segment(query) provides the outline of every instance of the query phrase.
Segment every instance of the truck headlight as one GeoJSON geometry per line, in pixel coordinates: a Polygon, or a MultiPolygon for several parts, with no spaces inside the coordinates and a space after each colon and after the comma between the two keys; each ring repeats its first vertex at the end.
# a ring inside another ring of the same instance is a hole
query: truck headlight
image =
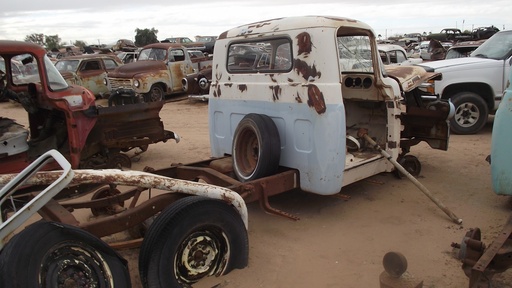
{"type": "Polygon", "coordinates": [[[140,81],[138,80],[134,80],[133,84],[135,88],[139,88],[140,86],[140,81]]]}
{"type": "Polygon", "coordinates": [[[435,94],[435,80],[429,80],[429,81],[422,83],[419,87],[419,89],[430,94],[435,94]]]}

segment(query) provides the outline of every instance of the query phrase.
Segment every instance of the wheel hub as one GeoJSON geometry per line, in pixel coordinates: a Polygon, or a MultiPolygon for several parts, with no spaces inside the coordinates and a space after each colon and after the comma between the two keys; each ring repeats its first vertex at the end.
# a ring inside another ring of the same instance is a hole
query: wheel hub
{"type": "Polygon", "coordinates": [[[208,272],[214,263],[216,256],[219,252],[216,243],[210,237],[206,236],[200,236],[191,240],[183,252],[183,256],[186,256],[185,266],[197,274],[208,272]]]}
{"type": "Polygon", "coordinates": [[[455,119],[459,125],[463,126],[464,127],[469,127],[475,124],[477,121],[479,117],[479,110],[477,106],[471,103],[463,103],[458,107],[455,115],[455,119]]]}
{"type": "Polygon", "coordinates": [[[229,248],[224,249],[222,245],[226,245],[224,236],[220,236],[210,231],[199,231],[189,235],[183,243],[184,246],[178,252],[176,260],[176,275],[180,282],[185,283],[193,283],[202,278],[213,275],[221,275],[226,265],[226,257],[229,257],[229,248]]]}
{"type": "MultiPolygon", "coordinates": [[[[107,272],[108,275],[103,275],[102,271],[106,266],[103,262],[101,256],[97,255],[93,252],[77,246],[63,245],[52,250],[45,258],[42,264],[40,278],[41,287],[57,287],[61,288],[76,287],[98,287],[102,286],[111,275],[107,272]]],[[[114,283],[110,283],[110,288],[114,283]]]]}

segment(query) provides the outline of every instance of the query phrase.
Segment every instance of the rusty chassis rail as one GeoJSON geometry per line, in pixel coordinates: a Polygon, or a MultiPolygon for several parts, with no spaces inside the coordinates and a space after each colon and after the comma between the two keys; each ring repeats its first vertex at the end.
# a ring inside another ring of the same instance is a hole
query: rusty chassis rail
{"type": "Polygon", "coordinates": [[[463,264],[462,268],[467,277],[469,277],[469,288],[482,288],[491,287],[491,279],[495,274],[504,272],[512,266],[512,217],[511,215],[500,233],[488,248],[481,240],[481,233],[479,228],[472,228],[466,234],[461,243],[452,243],[452,247],[459,248],[459,257],[463,264]]]}
{"type": "MultiPolygon", "coordinates": [[[[240,182],[233,177],[230,157],[207,160],[186,165],[180,164],[157,170],[147,167],[142,171],[123,171],[115,169],[93,170],[74,170],[74,175],[69,185],[37,211],[44,219],[73,225],[85,230],[99,237],[111,235],[134,227],[155,215],[180,198],[190,195],[198,195],[222,200],[232,204],[239,212],[247,229],[248,221],[246,203],[259,201],[260,205],[267,213],[284,216],[296,221],[298,217],[271,207],[267,197],[299,188],[299,178],[298,171],[282,167],[280,171],[275,175],[244,183],[240,182]],[[72,214],[75,209],[99,209],[125,202],[130,201],[128,205],[122,211],[95,218],[82,223],[72,214]],[[96,199],[84,200],[76,198],[86,195],[103,188],[114,189],[119,186],[127,188],[121,192],[96,199]],[[152,189],[163,190],[163,193],[153,196],[151,194],[152,189]],[[148,200],[139,199],[143,193],[148,193],[148,200]],[[78,201],[67,201],[74,198],[78,201]]],[[[25,203],[37,196],[45,185],[53,183],[61,174],[57,171],[38,172],[24,183],[37,190],[25,188],[12,197],[16,200],[25,203]]],[[[140,246],[142,239],[111,243],[114,248],[128,248],[140,246]]],[[[0,175],[0,187],[14,178],[16,174],[0,175]]]]}

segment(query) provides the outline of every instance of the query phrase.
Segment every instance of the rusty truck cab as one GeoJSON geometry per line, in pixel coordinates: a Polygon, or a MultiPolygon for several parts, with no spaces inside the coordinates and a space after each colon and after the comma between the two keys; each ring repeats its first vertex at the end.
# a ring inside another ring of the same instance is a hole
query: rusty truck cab
{"type": "MultiPolygon", "coordinates": [[[[429,94],[429,101],[417,87],[420,83],[439,76],[418,67],[408,67],[386,70],[380,60],[374,32],[368,25],[353,19],[314,16],[273,19],[237,27],[221,34],[215,45],[212,81],[209,98],[209,117],[211,152],[214,157],[244,153],[253,153],[254,159],[261,158],[265,139],[279,143],[279,151],[263,158],[269,161],[277,161],[280,166],[299,170],[301,190],[326,195],[338,193],[343,186],[382,172],[389,172],[395,169],[377,150],[369,147],[360,132],[365,131],[388,153],[395,159],[409,152],[409,147],[425,139],[433,148],[446,149],[449,131],[446,122],[450,108],[447,102],[441,105],[442,114],[429,115],[426,102],[436,102],[435,96],[429,94]],[[276,133],[257,132],[258,141],[239,145],[239,139],[244,138],[244,127],[255,126],[257,121],[262,122],[262,130],[276,128],[276,133]],[[273,121],[258,120],[258,114],[273,121]],[[437,129],[442,129],[440,134],[431,133],[437,129]],[[415,113],[416,106],[422,113],[415,113]],[[433,119],[418,123],[429,117],[433,119]]],[[[242,180],[251,180],[251,158],[239,163],[233,155],[233,167],[242,180]]]]}
{"type": "Polygon", "coordinates": [[[1,154],[2,167],[0,173],[18,172],[43,153],[51,149],[59,149],[66,154],[73,167],[78,167],[82,148],[85,144],[88,133],[96,122],[95,118],[87,117],[83,112],[89,110],[94,104],[95,98],[89,90],[79,86],[69,86],[47,56],[45,49],[36,44],[16,41],[0,41],[0,55],[5,65],[5,76],[2,80],[2,96],[10,95],[13,100],[20,102],[28,113],[29,131],[29,149],[12,154],[8,152],[1,154]],[[16,65],[22,66],[21,73],[12,68],[16,65]],[[29,66],[31,69],[22,69],[29,66]]]}

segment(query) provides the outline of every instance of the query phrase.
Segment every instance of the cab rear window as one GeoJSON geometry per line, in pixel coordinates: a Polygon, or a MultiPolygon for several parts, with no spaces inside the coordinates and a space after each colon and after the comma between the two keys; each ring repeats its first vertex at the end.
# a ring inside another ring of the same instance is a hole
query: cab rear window
{"type": "Polygon", "coordinates": [[[293,62],[292,61],[292,56],[291,41],[287,38],[281,38],[277,39],[273,39],[263,40],[259,39],[255,41],[231,44],[228,51],[227,71],[231,73],[249,73],[270,72],[274,73],[279,72],[286,72],[291,70],[293,62]]]}

